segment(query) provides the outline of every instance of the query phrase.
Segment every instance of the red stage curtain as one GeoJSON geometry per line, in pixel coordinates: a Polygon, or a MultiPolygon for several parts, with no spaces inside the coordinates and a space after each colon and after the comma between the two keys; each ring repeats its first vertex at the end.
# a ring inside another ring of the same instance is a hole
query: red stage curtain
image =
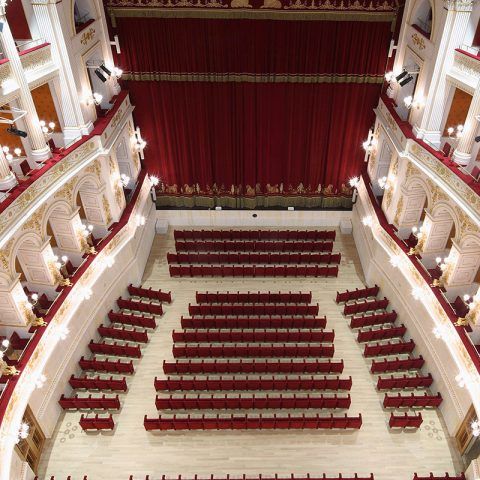
{"type": "Polygon", "coordinates": [[[123,51],[116,62],[124,71],[133,72],[281,74],[292,74],[383,75],[387,59],[388,47],[391,35],[389,22],[322,21],[233,20],[137,18],[117,18],[117,30],[123,51]]]}
{"type": "Polygon", "coordinates": [[[377,100],[380,89],[380,84],[327,84],[166,82],[129,82],[132,101],[136,106],[134,113],[135,121],[142,127],[142,136],[149,141],[146,153],[146,165],[149,172],[157,174],[168,184],[191,185],[198,182],[202,188],[215,182],[228,188],[233,184],[251,185],[283,182],[286,189],[290,183],[295,187],[301,182],[315,189],[318,184],[339,186],[351,176],[359,173],[363,159],[361,144],[374,118],[372,108],[377,100]]]}

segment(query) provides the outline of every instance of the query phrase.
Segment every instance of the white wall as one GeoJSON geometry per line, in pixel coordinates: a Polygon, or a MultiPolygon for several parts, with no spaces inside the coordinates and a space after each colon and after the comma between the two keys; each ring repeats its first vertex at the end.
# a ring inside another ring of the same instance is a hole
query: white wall
{"type": "Polygon", "coordinates": [[[341,220],[350,220],[352,215],[352,211],[303,211],[301,210],[290,211],[284,210],[223,210],[219,211],[211,210],[158,210],[155,217],[161,222],[168,222],[170,226],[213,227],[302,227],[338,227],[341,220]]]}

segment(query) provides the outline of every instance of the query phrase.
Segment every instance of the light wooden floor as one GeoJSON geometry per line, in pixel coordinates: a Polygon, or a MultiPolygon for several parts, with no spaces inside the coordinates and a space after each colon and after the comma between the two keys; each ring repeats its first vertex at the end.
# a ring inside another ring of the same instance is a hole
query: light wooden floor
{"type": "Polygon", "coordinates": [[[172,291],[173,303],[165,307],[166,311],[148,345],[143,348],[143,357],[137,362],[135,375],[128,380],[129,392],[122,396],[122,411],[114,416],[117,426],[114,433],[86,434],[79,427],[80,412],[65,413],[61,418],[54,436],[47,444],[40,468],[41,478],[55,476],[55,480],[61,480],[72,474],[72,480],[82,479],[86,473],[89,480],[127,480],[130,474],[139,479],[148,474],[155,480],[163,474],[173,476],[244,474],[333,474],[374,473],[377,480],[411,480],[414,472],[425,474],[431,471],[437,474],[463,470],[454,456],[451,438],[447,437],[441,419],[435,411],[423,410],[424,424],[415,432],[391,432],[387,426],[389,414],[381,406],[383,395],[376,392],[374,378],[369,372],[370,361],[364,359],[359,346],[334,300],[335,292],[362,285],[362,273],[352,236],[338,234],[333,251],[341,251],[343,256],[338,278],[334,279],[173,279],[169,277],[165,253],[175,249],[171,230],[168,236],[156,236],[144,277],[144,285],[172,291]],[[363,427],[358,431],[335,432],[321,431],[228,431],[149,433],[143,429],[143,417],[157,415],[153,382],[155,376],[163,377],[161,366],[163,359],[173,359],[171,352],[171,330],[180,328],[180,316],[187,314],[188,302],[194,303],[195,290],[232,290],[313,291],[313,302],[320,303],[320,314],[327,314],[327,329],[335,329],[335,358],[345,360],[344,376],[353,377],[351,414],[363,413],[363,427]]]}

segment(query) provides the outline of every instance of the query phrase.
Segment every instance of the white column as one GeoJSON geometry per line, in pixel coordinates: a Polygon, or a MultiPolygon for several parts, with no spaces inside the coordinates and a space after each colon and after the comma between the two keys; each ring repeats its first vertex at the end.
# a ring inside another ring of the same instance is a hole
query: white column
{"type": "Polygon", "coordinates": [[[444,4],[447,12],[434,69],[420,126],[415,126],[414,131],[418,138],[423,138],[438,148],[440,146],[442,121],[448,96],[449,85],[446,78],[448,72],[453,64],[455,49],[462,44],[473,6],[473,0],[444,0],[444,4]]]}
{"type": "Polygon", "coordinates": [[[8,59],[15,80],[19,87],[19,104],[21,109],[27,112],[23,118],[26,128],[31,149],[32,158],[36,161],[42,161],[48,159],[51,155],[50,150],[46,143],[45,137],[39,124],[39,120],[34,103],[23,69],[19,55],[10,29],[5,14],[5,4],[0,5],[0,20],[3,24],[3,28],[0,35],[0,39],[4,53],[8,59]]]}
{"type": "Polygon", "coordinates": [[[0,191],[8,190],[14,186],[18,183],[16,178],[12,171],[10,170],[10,166],[6,158],[1,145],[0,146],[0,191]]]}
{"type": "Polygon", "coordinates": [[[468,165],[471,159],[472,149],[474,145],[479,123],[476,117],[480,116],[480,82],[477,86],[469,108],[460,140],[453,156],[453,160],[457,163],[464,166],[468,165]]]}
{"type": "Polygon", "coordinates": [[[83,135],[88,135],[93,128],[92,121],[86,121],[83,115],[81,103],[70,62],[68,52],[63,33],[55,1],[43,0],[43,2],[37,2],[32,5],[37,22],[40,34],[43,37],[51,44],[52,57],[59,69],[59,82],[56,83],[56,89],[64,123],[63,131],[66,145],[68,145],[83,135]]]}

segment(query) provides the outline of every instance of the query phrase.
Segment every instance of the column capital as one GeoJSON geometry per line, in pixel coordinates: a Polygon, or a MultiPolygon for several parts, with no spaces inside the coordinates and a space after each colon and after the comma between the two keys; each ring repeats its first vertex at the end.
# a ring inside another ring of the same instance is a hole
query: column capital
{"type": "Polygon", "coordinates": [[[462,12],[470,12],[473,10],[473,6],[475,2],[475,0],[443,0],[444,6],[447,10],[451,11],[462,12]]]}

